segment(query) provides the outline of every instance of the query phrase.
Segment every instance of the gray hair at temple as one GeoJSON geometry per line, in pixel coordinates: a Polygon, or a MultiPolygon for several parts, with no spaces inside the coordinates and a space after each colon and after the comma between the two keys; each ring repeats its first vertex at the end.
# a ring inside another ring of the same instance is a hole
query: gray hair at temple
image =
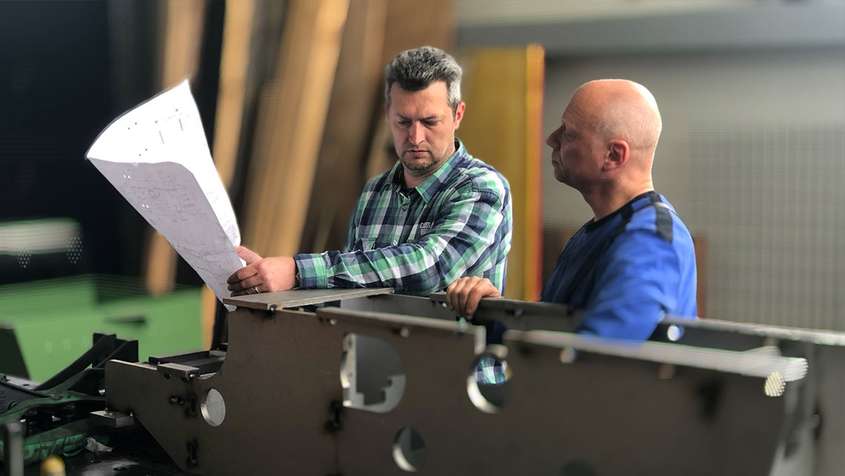
{"type": "Polygon", "coordinates": [[[453,57],[441,49],[429,46],[425,46],[417,48],[406,50],[398,54],[385,68],[385,93],[386,105],[390,106],[390,89],[395,82],[403,89],[407,91],[418,91],[426,88],[431,84],[437,81],[444,81],[448,91],[448,103],[454,112],[461,101],[460,85],[462,74],[462,69],[453,57]]]}

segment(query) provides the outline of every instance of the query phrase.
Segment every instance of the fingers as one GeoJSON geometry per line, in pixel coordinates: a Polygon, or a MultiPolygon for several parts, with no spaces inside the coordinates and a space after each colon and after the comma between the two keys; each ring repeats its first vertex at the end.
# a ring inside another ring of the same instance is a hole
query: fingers
{"type": "Polygon", "coordinates": [[[466,305],[469,294],[475,285],[478,278],[476,277],[466,277],[465,282],[460,291],[457,295],[457,305],[456,309],[461,315],[469,317],[472,315],[468,313],[466,305]]]}
{"type": "Polygon", "coordinates": [[[450,309],[454,309],[453,300],[454,294],[457,287],[461,280],[459,279],[451,283],[446,289],[446,304],[450,309]]]}
{"type": "Polygon", "coordinates": [[[467,316],[471,316],[475,313],[482,298],[489,297],[497,297],[501,295],[498,290],[488,279],[478,280],[469,291],[464,307],[467,316]]]}
{"type": "Polygon", "coordinates": [[[447,303],[449,307],[459,314],[463,313],[460,307],[460,296],[467,283],[468,277],[462,277],[455,281],[447,287],[447,303]]]}
{"type": "Polygon", "coordinates": [[[248,290],[253,291],[252,288],[257,288],[260,292],[263,282],[261,277],[258,273],[252,276],[234,283],[230,283],[228,286],[229,290],[233,292],[239,292],[244,290],[248,290]]]}
{"type": "Polygon", "coordinates": [[[258,267],[254,265],[249,265],[243,268],[242,268],[234,273],[227,279],[227,283],[231,284],[236,283],[249,278],[258,274],[258,267]]]}
{"type": "Polygon", "coordinates": [[[255,286],[239,291],[233,292],[232,291],[231,296],[237,296],[255,294],[263,293],[264,291],[259,288],[260,287],[255,286]]]}
{"type": "Polygon", "coordinates": [[[242,259],[249,265],[254,263],[262,259],[262,257],[253,251],[248,248],[244,246],[237,246],[235,249],[238,256],[242,259]]]}
{"type": "Polygon", "coordinates": [[[485,297],[496,297],[500,295],[498,290],[487,278],[475,277],[462,277],[447,287],[447,303],[458,315],[469,317],[473,315],[477,309],[481,299],[485,297]]]}
{"type": "Polygon", "coordinates": [[[255,262],[239,270],[228,279],[228,288],[234,295],[251,294],[259,292],[271,292],[287,290],[292,288],[294,284],[296,266],[292,257],[267,257],[255,262]]]}

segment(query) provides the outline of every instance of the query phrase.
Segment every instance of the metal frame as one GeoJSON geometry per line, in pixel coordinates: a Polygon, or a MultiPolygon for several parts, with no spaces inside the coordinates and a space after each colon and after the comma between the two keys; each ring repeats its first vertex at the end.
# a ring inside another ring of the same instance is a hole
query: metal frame
{"type": "MultiPolygon", "coordinates": [[[[792,328],[706,319],[695,320],[667,317],[658,327],[652,339],[666,341],[673,341],[683,345],[751,352],[756,349],[786,356],[805,358],[810,365],[804,389],[793,404],[795,409],[783,450],[784,460],[793,459],[792,469],[783,469],[782,474],[812,474],[816,476],[832,476],[841,474],[841,468],[845,466],[845,454],[842,450],[845,445],[845,414],[840,410],[845,397],[845,378],[842,373],[845,363],[845,334],[837,332],[792,328]]],[[[791,466],[785,461],[785,467],[791,466]]]]}
{"type": "MultiPolygon", "coordinates": [[[[111,409],[134,415],[182,469],[203,474],[401,474],[402,428],[413,428],[425,443],[424,461],[415,453],[408,458],[422,474],[609,474],[768,475],[787,422],[788,397],[800,389],[804,359],[648,342],[628,345],[557,332],[508,330],[499,345],[487,346],[485,327],[447,319],[357,310],[349,307],[390,303],[384,307],[415,306],[423,302],[383,296],[342,300],[341,294],[327,292],[324,301],[341,301],[340,307],[322,307],[313,312],[283,309],[286,303],[299,302],[295,292],[274,303],[276,311],[250,309],[257,297],[244,298],[229,320],[229,346],[218,372],[203,374],[188,361],[151,364],[111,361],[106,368],[107,399],[111,409]],[[397,351],[406,378],[399,405],[385,414],[345,407],[341,367],[345,338],[351,334],[379,338],[397,351]],[[505,361],[513,376],[500,386],[505,400],[480,408],[472,373],[482,354],[505,361]],[[785,398],[767,397],[763,388],[774,385],[785,398]],[[222,398],[205,399],[213,388],[222,398]]],[[[435,315],[439,305],[424,304],[435,315]]]]}

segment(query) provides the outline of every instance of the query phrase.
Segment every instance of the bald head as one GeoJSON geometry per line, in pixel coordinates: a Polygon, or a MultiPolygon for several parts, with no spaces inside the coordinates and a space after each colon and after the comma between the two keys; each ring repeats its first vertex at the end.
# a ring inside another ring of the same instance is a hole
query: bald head
{"type": "Polygon", "coordinates": [[[569,107],[573,109],[599,133],[607,140],[621,139],[626,141],[632,149],[643,152],[652,157],[658,142],[662,128],[661,116],[654,96],[642,85],[632,81],[619,79],[602,79],[588,82],[579,87],[573,95],[569,107]]]}
{"type": "Polygon", "coordinates": [[[612,79],[591,81],[580,86],[574,93],[561,118],[561,125],[548,136],[547,143],[552,149],[552,164],[556,179],[580,191],[599,219],[639,194],[653,189],[652,170],[655,150],[661,133],[662,122],[654,96],[643,86],[632,81],[612,79]]]}

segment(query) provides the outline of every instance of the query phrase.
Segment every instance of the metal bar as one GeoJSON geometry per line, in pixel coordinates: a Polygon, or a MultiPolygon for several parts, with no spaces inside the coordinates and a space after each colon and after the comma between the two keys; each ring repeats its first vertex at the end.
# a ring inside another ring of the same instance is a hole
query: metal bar
{"type": "Polygon", "coordinates": [[[5,423],[2,428],[3,432],[4,454],[4,474],[8,476],[24,476],[23,451],[23,426],[18,422],[5,423]]]}
{"type": "Polygon", "coordinates": [[[462,48],[520,45],[531,43],[542,43],[550,57],[599,55],[603,54],[658,53],[760,49],[840,47],[845,45],[845,5],[816,2],[769,2],[765,5],[737,6],[689,12],[577,19],[553,18],[530,22],[518,22],[487,24],[465,24],[458,27],[458,43],[462,48]]]}
{"type": "Polygon", "coordinates": [[[294,290],[248,295],[223,299],[224,303],[239,307],[258,310],[273,311],[288,308],[292,308],[348,299],[384,294],[388,294],[394,291],[390,288],[364,288],[360,289],[328,289],[294,290]]]}

